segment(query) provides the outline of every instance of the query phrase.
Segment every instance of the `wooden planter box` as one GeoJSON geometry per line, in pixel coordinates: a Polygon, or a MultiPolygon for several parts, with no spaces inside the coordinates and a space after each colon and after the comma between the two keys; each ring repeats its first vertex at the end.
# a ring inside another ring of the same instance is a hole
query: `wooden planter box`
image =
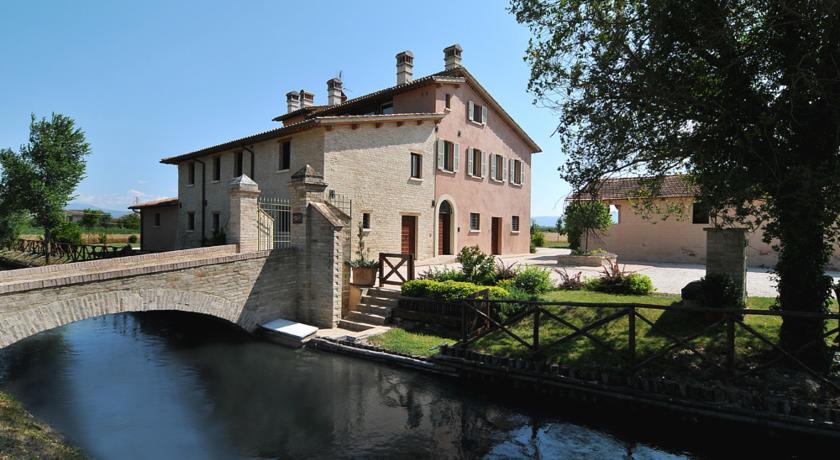
{"type": "Polygon", "coordinates": [[[576,266],[599,267],[604,266],[605,262],[616,263],[618,255],[610,253],[600,253],[602,254],[586,255],[587,256],[579,255],[558,255],[558,265],[565,266],[576,266]]]}
{"type": "Polygon", "coordinates": [[[377,271],[375,268],[357,267],[352,268],[352,284],[360,286],[365,286],[369,287],[374,285],[375,283],[377,271]]]}

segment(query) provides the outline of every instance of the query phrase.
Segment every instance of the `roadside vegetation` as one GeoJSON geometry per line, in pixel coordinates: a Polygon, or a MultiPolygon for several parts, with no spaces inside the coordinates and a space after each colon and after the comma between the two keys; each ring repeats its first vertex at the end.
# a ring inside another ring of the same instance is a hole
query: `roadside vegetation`
{"type": "Polygon", "coordinates": [[[82,451],[71,445],[44,423],[38,420],[22,407],[20,403],[7,394],[0,392],[0,459],[63,459],[74,460],[87,458],[82,451]]]}

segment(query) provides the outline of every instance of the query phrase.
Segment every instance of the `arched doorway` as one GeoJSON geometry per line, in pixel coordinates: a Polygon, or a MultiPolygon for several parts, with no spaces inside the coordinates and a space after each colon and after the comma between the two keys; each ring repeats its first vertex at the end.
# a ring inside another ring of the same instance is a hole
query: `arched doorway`
{"type": "Polygon", "coordinates": [[[438,255],[449,255],[453,254],[452,239],[453,210],[449,201],[445,200],[441,202],[438,213],[438,255]]]}

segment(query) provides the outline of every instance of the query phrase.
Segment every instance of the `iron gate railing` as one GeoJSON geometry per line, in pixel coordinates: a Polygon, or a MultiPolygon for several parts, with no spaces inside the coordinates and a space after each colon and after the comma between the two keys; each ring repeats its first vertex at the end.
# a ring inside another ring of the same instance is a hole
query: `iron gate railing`
{"type": "Polygon", "coordinates": [[[258,232],[258,246],[259,250],[272,250],[291,246],[291,207],[289,199],[265,196],[260,196],[258,200],[258,214],[257,218],[258,232]]]}
{"type": "Polygon", "coordinates": [[[345,213],[347,216],[352,218],[352,200],[348,196],[338,193],[334,190],[330,189],[325,192],[325,198],[331,205],[345,213]]]}

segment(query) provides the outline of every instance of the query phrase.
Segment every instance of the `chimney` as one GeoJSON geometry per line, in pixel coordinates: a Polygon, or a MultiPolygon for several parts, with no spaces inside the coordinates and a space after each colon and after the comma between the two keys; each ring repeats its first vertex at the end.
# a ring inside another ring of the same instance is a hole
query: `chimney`
{"type": "Polygon", "coordinates": [[[409,83],[413,80],[413,54],[409,49],[396,55],[397,83],[399,85],[409,83]]]}
{"type": "Polygon", "coordinates": [[[327,104],[332,106],[333,105],[339,105],[342,101],[342,95],[343,91],[342,80],[339,78],[333,78],[327,81],[327,104]]]}
{"type": "Polygon", "coordinates": [[[314,93],[308,92],[304,90],[300,90],[299,94],[300,98],[301,108],[310,107],[314,105],[314,93]]]}
{"type": "Polygon", "coordinates": [[[293,91],[286,94],[287,104],[287,112],[292,112],[299,109],[300,98],[299,93],[293,91]]]}
{"type": "Polygon", "coordinates": [[[450,70],[456,68],[461,67],[461,60],[463,48],[459,44],[454,44],[444,49],[445,61],[445,70],[450,70]]]}

